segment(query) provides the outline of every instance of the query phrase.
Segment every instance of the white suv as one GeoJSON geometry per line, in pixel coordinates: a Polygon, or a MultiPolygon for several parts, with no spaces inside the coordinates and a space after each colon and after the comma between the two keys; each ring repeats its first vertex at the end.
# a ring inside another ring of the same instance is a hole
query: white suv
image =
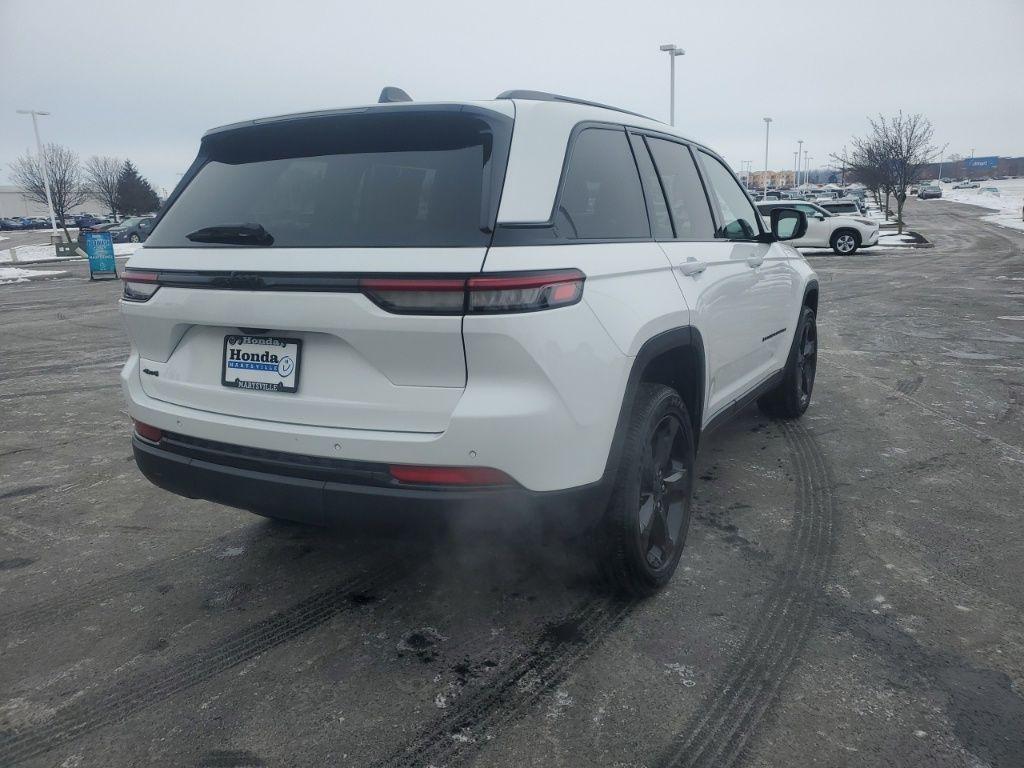
{"type": "Polygon", "coordinates": [[[806,261],[782,240],[807,228],[803,213],[779,209],[768,232],[747,194],[719,155],[659,122],[609,107],[536,92],[511,91],[488,103],[394,103],[257,120],[211,130],[146,242],[126,264],[121,310],[134,348],[120,376],[135,425],[133,448],[139,468],[154,484],[188,497],[208,499],[270,516],[321,524],[366,511],[378,516],[431,509],[501,517],[524,508],[589,540],[603,569],[620,589],[644,595],[665,584],[677,565],[689,522],[695,451],[702,435],[756,398],[771,414],[797,418],[808,406],[815,374],[818,283],[806,261]]]}
{"type": "Polygon", "coordinates": [[[791,207],[805,213],[808,221],[807,230],[803,237],[792,241],[793,246],[802,248],[808,247],[832,248],[837,255],[851,255],[861,247],[868,247],[877,244],[879,237],[879,226],[877,222],[862,217],[832,213],[816,203],[797,201],[779,203],[771,201],[757,202],[757,207],[763,216],[769,216],[772,210],[781,206],[791,207]]]}

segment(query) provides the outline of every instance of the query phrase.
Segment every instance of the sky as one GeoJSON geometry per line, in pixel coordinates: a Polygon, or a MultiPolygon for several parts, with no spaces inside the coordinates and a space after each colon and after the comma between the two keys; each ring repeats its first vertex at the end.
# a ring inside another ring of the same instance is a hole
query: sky
{"type": "Polygon", "coordinates": [[[583,0],[311,2],[296,0],[115,1],[0,0],[0,183],[7,183],[8,164],[35,144],[30,121],[16,109],[49,110],[39,121],[43,139],[67,145],[84,158],[94,154],[130,158],[158,189],[171,190],[194,157],[201,134],[210,127],[254,117],[375,102],[382,86],[397,85],[421,101],[488,99],[511,88],[544,90],[611,104],[668,121],[669,58],[658,46],[672,42],[687,52],[677,59],[676,122],[685,134],[720,151],[738,172],[748,159],[755,170],[765,167],[765,116],[771,117],[768,165],[774,169],[792,168],[798,139],[803,139],[813,167],[828,165],[828,156],[867,130],[867,115],[920,112],[934,123],[936,144],[961,155],[1024,155],[1024,0],[848,0],[842,3],[807,0],[680,0],[630,3],[583,0]]]}

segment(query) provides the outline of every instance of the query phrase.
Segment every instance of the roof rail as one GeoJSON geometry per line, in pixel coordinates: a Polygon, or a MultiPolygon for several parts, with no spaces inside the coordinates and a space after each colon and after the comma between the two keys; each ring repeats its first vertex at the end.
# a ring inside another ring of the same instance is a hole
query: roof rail
{"type": "Polygon", "coordinates": [[[542,91],[526,90],[519,89],[503,91],[495,99],[515,99],[558,102],[570,103],[606,109],[639,117],[650,120],[655,119],[642,114],[610,105],[542,91]]]}

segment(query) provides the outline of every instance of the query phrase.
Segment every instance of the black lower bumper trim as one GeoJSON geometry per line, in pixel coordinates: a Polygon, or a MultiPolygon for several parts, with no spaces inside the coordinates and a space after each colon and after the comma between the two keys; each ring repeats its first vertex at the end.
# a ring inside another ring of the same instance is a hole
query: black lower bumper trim
{"type": "Polygon", "coordinates": [[[599,519],[607,500],[607,492],[602,482],[565,490],[536,492],[520,488],[478,488],[456,489],[415,488],[376,484],[380,479],[372,470],[365,475],[366,482],[342,482],[209,461],[205,452],[188,455],[181,453],[179,445],[170,450],[132,435],[134,458],[144,476],[159,487],[185,497],[207,500],[273,517],[316,525],[327,525],[361,518],[377,519],[408,514],[466,515],[511,517],[538,513],[553,523],[564,523],[574,529],[599,519]]]}

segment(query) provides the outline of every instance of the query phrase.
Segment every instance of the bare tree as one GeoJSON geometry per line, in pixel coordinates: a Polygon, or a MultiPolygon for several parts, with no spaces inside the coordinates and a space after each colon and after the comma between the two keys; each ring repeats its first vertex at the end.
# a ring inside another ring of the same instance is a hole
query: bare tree
{"type": "Polygon", "coordinates": [[[119,158],[106,156],[97,156],[93,155],[85,163],[83,169],[86,188],[91,196],[105,205],[115,218],[118,212],[118,182],[124,167],[124,161],[119,158]]]}
{"type": "Polygon", "coordinates": [[[930,122],[920,114],[908,115],[899,112],[896,116],[887,117],[880,115],[877,120],[869,119],[871,133],[865,137],[853,137],[853,155],[851,164],[876,183],[877,189],[886,194],[885,210],[888,217],[889,195],[896,197],[898,232],[902,233],[904,224],[902,215],[908,188],[917,178],[922,167],[935,157],[937,150],[932,144],[933,130],[930,122]]]}
{"type": "MultiPolygon", "coordinates": [[[[44,146],[49,172],[49,182],[54,214],[61,223],[67,241],[71,243],[71,237],[63,221],[71,209],[88,200],[88,192],[83,183],[81,167],[77,153],[61,145],[51,143],[44,146]]],[[[28,199],[45,205],[47,202],[42,164],[39,158],[27,153],[10,164],[10,178],[28,199]]]]}

